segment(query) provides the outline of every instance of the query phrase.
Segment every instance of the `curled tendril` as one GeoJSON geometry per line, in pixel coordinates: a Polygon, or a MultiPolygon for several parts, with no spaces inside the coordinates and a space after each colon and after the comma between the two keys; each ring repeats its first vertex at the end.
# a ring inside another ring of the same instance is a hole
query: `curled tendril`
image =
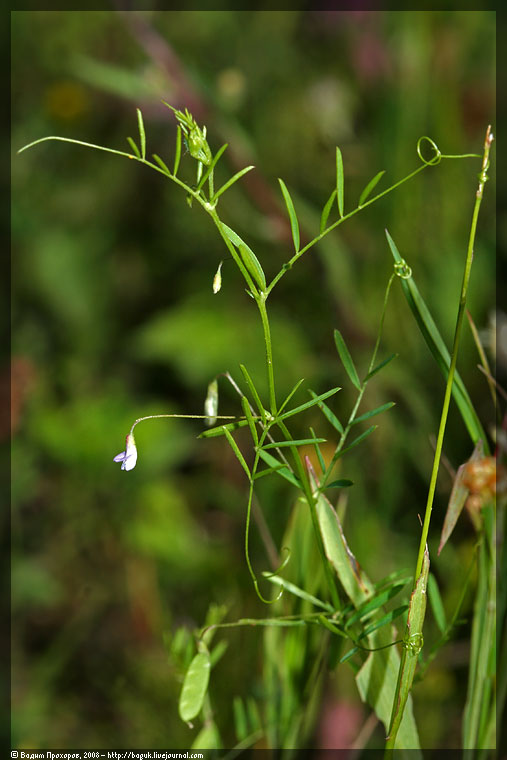
{"type": "MultiPolygon", "coordinates": [[[[290,559],[291,554],[291,550],[287,547],[283,547],[282,551],[286,552],[287,556],[285,558],[276,570],[268,574],[263,575],[266,578],[271,578],[277,576],[285,568],[288,563],[290,559]]],[[[262,601],[267,604],[272,604],[278,601],[281,597],[284,590],[282,586],[280,591],[274,599],[267,600],[269,599],[264,598],[259,589],[257,577],[252,576],[254,586],[257,594],[262,601]]]]}
{"type": "Polygon", "coordinates": [[[395,273],[402,279],[408,279],[412,277],[412,272],[411,268],[403,258],[401,261],[395,263],[394,266],[395,273]]]}
{"type": "Polygon", "coordinates": [[[442,155],[438,147],[434,141],[430,138],[426,136],[419,137],[417,144],[417,151],[418,155],[422,162],[426,165],[437,165],[442,160],[442,155]],[[422,154],[422,141],[427,141],[434,152],[434,154],[432,158],[428,160],[422,154]]]}
{"type": "Polygon", "coordinates": [[[424,641],[422,633],[414,633],[414,634],[407,636],[403,638],[402,644],[409,654],[414,655],[412,656],[418,655],[422,648],[424,643],[424,641]]]}

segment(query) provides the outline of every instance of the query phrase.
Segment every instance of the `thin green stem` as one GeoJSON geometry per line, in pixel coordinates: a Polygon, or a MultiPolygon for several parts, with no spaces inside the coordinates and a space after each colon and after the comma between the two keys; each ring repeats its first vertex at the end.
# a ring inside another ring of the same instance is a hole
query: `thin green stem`
{"type": "MultiPolygon", "coordinates": [[[[343,432],[340,437],[336,448],[330,463],[323,475],[321,483],[322,487],[326,484],[339,457],[354,421],[368,383],[368,379],[365,379],[362,383],[355,403],[343,432]]],[[[385,293],[383,307],[375,345],[370,362],[366,378],[374,367],[379,346],[382,334],[387,304],[390,291],[395,275],[392,274],[388,282],[385,293]]]]}
{"type": "MultiPolygon", "coordinates": [[[[427,541],[437,479],[443,444],[458,353],[462,325],[465,308],[471,270],[478,217],[483,195],[484,185],[487,180],[487,171],[489,164],[489,154],[493,136],[489,125],[486,134],[482,166],[473,212],[457,317],[450,366],[445,391],[428,493],[425,513],[412,589],[415,589],[422,567],[427,541]]],[[[397,732],[401,719],[397,714],[399,697],[401,688],[401,678],[404,668],[407,655],[407,649],[403,647],[395,696],[393,702],[390,727],[386,744],[386,758],[391,757],[396,742],[397,732]]]]}
{"type": "Polygon", "coordinates": [[[266,361],[268,380],[270,407],[271,414],[275,416],[277,412],[273,361],[271,335],[264,294],[262,292],[256,300],[261,318],[264,335],[264,339],[266,352],[266,361]]]}

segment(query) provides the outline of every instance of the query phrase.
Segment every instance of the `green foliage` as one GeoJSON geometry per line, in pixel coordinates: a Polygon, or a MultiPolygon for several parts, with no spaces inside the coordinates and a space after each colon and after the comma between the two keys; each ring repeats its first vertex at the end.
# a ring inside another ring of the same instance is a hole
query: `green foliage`
{"type": "MultiPolygon", "coordinates": [[[[462,109],[479,81],[486,102],[492,17],[485,12],[381,14],[373,29],[349,16],[306,12],[240,12],[182,12],[147,16],[181,70],[170,83],[148,48],[139,48],[116,14],[60,14],[58,26],[47,14],[13,14],[13,139],[16,146],[39,134],[100,135],[99,142],[122,145],[125,123],[137,119],[139,140],[128,139],[129,153],[67,137],[13,163],[15,275],[14,353],[27,389],[15,380],[14,441],[13,583],[16,709],[12,734],[18,746],[167,746],[200,748],[316,746],[325,727],[320,717],[335,700],[358,704],[346,672],[354,672],[360,696],[388,726],[400,661],[394,627],[407,613],[404,583],[389,570],[411,562],[429,463],[428,436],[433,429],[442,387],[419,347],[404,304],[386,289],[376,345],[373,315],[379,313],[390,266],[379,250],[378,231],[386,222],[409,255],[421,292],[393,253],[402,289],[445,376],[450,362],[438,341],[448,334],[447,304],[455,302],[453,268],[461,253],[457,234],[476,174],[474,162],[450,161],[428,137],[418,142],[418,169],[408,151],[423,128],[460,152],[477,143],[488,106],[475,127],[462,109]],[[215,426],[201,433],[205,420],[166,419],[136,428],[139,467],[129,475],[113,470],[110,461],[137,414],[200,411],[209,381],[220,375],[220,406],[233,421],[224,425],[213,389],[206,410],[215,426]],[[287,225],[271,187],[279,174],[295,255],[283,265],[287,225]],[[187,93],[190,111],[179,102],[172,127],[160,102],[168,89],[187,93]],[[209,614],[200,633],[190,630],[202,618],[211,597],[228,601],[228,613],[209,614]],[[458,93],[455,63],[441,67],[440,50],[459,50],[459,80],[468,84],[458,93]],[[222,259],[224,286],[216,299],[209,284],[222,259]],[[344,159],[347,166],[347,198],[359,197],[358,207],[344,213],[344,159]],[[372,195],[385,172],[374,173],[379,164],[395,179],[385,191],[372,195]],[[336,362],[330,324],[341,327],[335,342],[343,368],[336,362]],[[317,390],[303,403],[302,376],[317,390]],[[381,56],[367,74],[365,50],[381,56]],[[250,582],[268,607],[259,613],[250,582]],[[239,229],[242,237],[217,216],[219,211],[239,229]],[[92,147],[89,161],[73,146],[92,147]],[[340,83],[332,70],[340,51],[340,83]],[[240,556],[243,537],[250,578],[240,556]],[[397,188],[422,171],[424,179],[397,188]],[[246,536],[243,495],[248,491],[246,536]],[[339,498],[335,510],[323,493],[339,498]],[[346,222],[345,234],[331,234],[346,222]]],[[[422,746],[458,746],[447,726],[458,724],[465,690],[461,671],[434,658],[470,612],[474,579],[469,530],[460,524],[438,562],[439,590],[429,575],[428,593],[434,616],[426,620],[417,687],[401,725],[397,746],[418,747],[416,717],[422,746]],[[448,678],[448,695],[430,690],[433,673],[448,678]]],[[[494,652],[482,642],[494,640],[492,519],[481,545],[464,737],[467,746],[491,747],[494,652]]],[[[454,392],[473,440],[485,435],[476,412],[487,419],[472,356],[464,350],[454,392]]],[[[483,327],[488,307],[492,235],[481,232],[474,269],[478,274],[473,314],[483,327]]],[[[469,457],[461,431],[450,431],[445,453],[453,464],[469,457]]],[[[371,747],[383,745],[381,729],[368,741],[371,747]]]]}

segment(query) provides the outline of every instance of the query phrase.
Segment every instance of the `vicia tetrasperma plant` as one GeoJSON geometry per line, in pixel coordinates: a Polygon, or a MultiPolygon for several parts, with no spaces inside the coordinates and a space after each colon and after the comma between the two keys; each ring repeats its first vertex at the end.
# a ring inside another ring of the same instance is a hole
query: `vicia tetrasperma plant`
{"type": "MultiPolygon", "coordinates": [[[[369,704],[386,728],[386,755],[394,748],[417,750],[420,746],[410,693],[414,679],[421,676],[456,624],[472,568],[467,571],[461,600],[448,619],[434,578],[429,573],[427,538],[449,404],[452,394],[475,448],[470,461],[459,468],[439,547],[443,548],[467,499],[474,500],[473,513],[478,536],[476,553],[478,580],[472,635],[468,692],[463,721],[463,746],[471,751],[495,746],[495,469],[487,438],[463,382],[455,369],[472,260],[473,246],[493,135],[487,130],[467,253],[453,346],[450,354],[418,289],[411,270],[386,230],[387,240],[395,265],[386,287],[382,314],[367,373],[360,376],[339,329],[333,332],[337,351],[353,390],[349,418],[341,420],[332,412],[332,399],[339,387],[318,394],[310,389],[308,401],[294,406],[291,400],[303,381],[299,380],[291,390],[277,387],[267,302],[275,287],[305,253],[349,218],[411,178],[444,159],[482,156],[445,156],[427,136],[417,144],[420,166],[384,191],[372,196],[384,173],[380,171],[363,190],[356,208],[345,213],[342,151],[336,147],[336,182],[322,211],[319,232],[309,243],[301,247],[298,215],[285,182],[279,180],[292,231],[294,254],[269,283],[254,250],[230,227],[222,222],[217,210],[225,192],[253,166],[242,169],[217,190],[213,172],[227,145],[212,154],[204,127],[199,127],[189,112],[171,108],[178,123],[175,155],[172,169],[157,155],[146,159],[146,138],[141,111],[137,109],[140,146],[129,137],[130,153],[61,137],[46,137],[25,147],[47,140],[61,140],[117,154],[147,165],[183,189],[189,204],[197,203],[210,215],[225,246],[244,278],[246,290],[258,309],[264,335],[268,397],[262,399],[246,365],[240,364],[242,378],[234,379],[227,371],[222,375],[239,394],[240,409],[237,418],[218,416],[218,378],[211,380],[203,414],[179,415],[159,414],[154,417],[188,416],[204,419],[208,427],[201,437],[225,436],[250,483],[246,508],[245,558],[257,595],[268,605],[266,618],[223,622],[224,611],[212,605],[203,629],[195,633],[196,654],[190,634],[181,628],[167,643],[172,656],[186,668],[178,711],[188,724],[197,719],[203,724],[192,745],[196,748],[219,748],[222,744],[208,689],[210,671],[226,649],[224,640],[211,647],[217,630],[238,625],[264,627],[264,692],[261,700],[234,698],[234,710],[238,747],[254,746],[258,741],[271,748],[307,747],[315,725],[325,673],[345,662],[352,666],[361,699],[369,704]],[[374,432],[373,419],[393,406],[391,401],[373,409],[361,409],[366,388],[396,355],[378,357],[382,329],[390,288],[399,279],[408,303],[447,382],[415,572],[411,578],[397,572],[374,583],[365,575],[347,543],[340,520],[329,498],[352,483],[335,475],[337,462],[374,432]],[[283,559],[275,572],[263,573],[263,589],[273,586],[273,596],[261,590],[249,553],[250,519],[257,480],[270,475],[287,479],[299,494],[281,546],[283,559]],[[339,439],[327,465],[319,444],[325,441],[310,428],[307,437],[295,439],[291,430],[293,419],[316,405],[339,439]],[[423,629],[427,590],[442,637],[427,655],[423,655],[423,629]],[[195,184],[189,185],[178,176],[183,143],[196,168],[195,184]],[[252,447],[250,454],[242,453],[233,435],[241,426],[250,432],[252,447]],[[312,446],[320,472],[300,453],[301,446],[312,446]],[[406,602],[385,606],[405,588],[406,602]]],[[[114,458],[128,471],[137,464],[134,427],[149,416],[136,419],[127,437],[125,451],[114,458]]],[[[216,294],[221,288],[221,263],[211,284],[216,294]]],[[[488,363],[478,342],[486,372],[488,363]]]]}

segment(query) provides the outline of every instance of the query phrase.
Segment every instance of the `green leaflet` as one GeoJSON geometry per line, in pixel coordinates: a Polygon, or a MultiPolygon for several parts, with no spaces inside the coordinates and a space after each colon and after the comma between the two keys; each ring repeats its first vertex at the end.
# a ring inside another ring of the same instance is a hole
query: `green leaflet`
{"type": "Polygon", "coordinates": [[[279,182],[286,205],[290,221],[293,241],[296,254],[299,250],[300,242],[299,224],[294,205],[288,190],[283,180],[279,178],[279,182]]]}
{"type": "Polygon", "coordinates": [[[139,131],[141,148],[141,156],[144,161],[146,157],[146,138],[144,124],[141,109],[137,108],[138,127],[139,131]]]}
{"type": "Polygon", "coordinates": [[[344,179],[343,160],[341,151],[339,147],[336,147],[336,170],[337,192],[337,201],[338,209],[340,217],[343,217],[344,213],[344,179]]]}
{"type": "Polygon", "coordinates": [[[358,206],[361,206],[365,202],[367,198],[375,187],[385,172],[385,170],[382,170],[375,175],[366,186],[362,192],[360,196],[358,206]]]}
{"type": "Polygon", "coordinates": [[[259,261],[252,250],[240,237],[236,232],[229,227],[225,223],[221,222],[221,228],[230,241],[239,249],[243,263],[261,290],[265,290],[266,286],[266,281],[264,272],[259,261]]]}
{"type": "Polygon", "coordinates": [[[334,336],[336,347],[345,369],[353,385],[359,390],[361,389],[361,385],[354,363],[343,338],[339,330],[335,329],[334,336]]]}
{"type": "Polygon", "coordinates": [[[330,213],[336,194],[336,187],[332,192],[329,198],[324,207],[322,212],[320,221],[319,234],[322,234],[326,228],[326,226],[330,213]]]}

